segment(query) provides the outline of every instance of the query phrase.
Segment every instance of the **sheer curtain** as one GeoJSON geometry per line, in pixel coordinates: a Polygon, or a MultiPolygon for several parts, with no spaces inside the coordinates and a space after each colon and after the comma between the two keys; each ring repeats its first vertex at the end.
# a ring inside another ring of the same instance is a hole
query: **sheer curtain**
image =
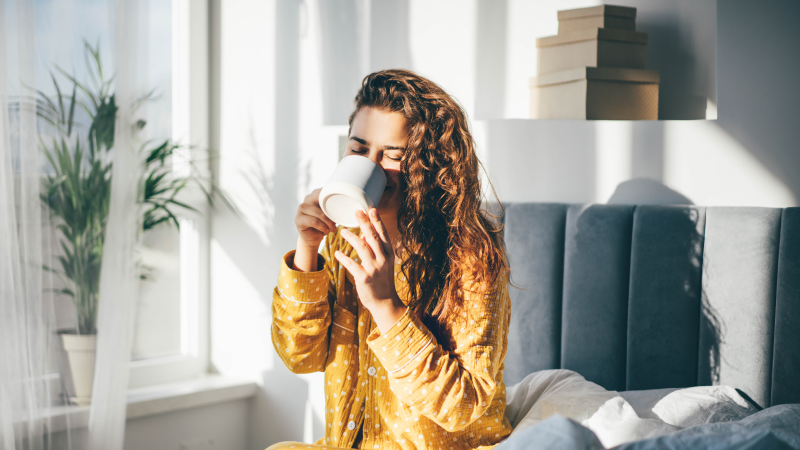
{"type": "Polygon", "coordinates": [[[44,446],[44,414],[50,403],[47,382],[43,379],[52,335],[51,307],[44,294],[42,211],[39,197],[41,160],[37,149],[35,92],[30,87],[35,85],[34,60],[34,23],[33,0],[21,1],[11,6],[0,0],[0,449],[30,448],[38,449],[44,446]]]}
{"type": "Polygon", "coordinates": [[[123,446],[126,414],[126,393],[129,377],[129,364],[133,340],[135,308],[139,290],[139,270],[136,251],[142,228],[141,217],[137,204],[142,167],[136,130],[135,104],[144,94],[138,65],[143,49],[138,45],[137,32],[145,16],[145,0],[114,0],[111,22],[115,24],[116,90],[117,103],[120,107],[115,129],[114,156],[109,217],[102,264],[98,318],[97,361],[89,423],[89,450],[122,450],[123,446]]]}
{"type": "MultiPolygon", "coordinates": [[[[54,287],[58,287],[49,269],[62,250],[49,241],[59,232],[53,230],[49,215],[41,200],[43,177],[50,170],[40,148],[41,119],[37,117],[37,56],[36,3],[32,0],[0,0],[0,450],[63,448],[121,450],[124,442],[127,385],[139,276],[136,252],[141,232],[141,215],[138,208],[142,164],[136,130],[135,106],[144,93],[139,63],[146,49],[138,46],[137,32],[141,29],[145,0],[109,0],[104,6],[109,12],[107,28],[113,31],[113,63],[105,68],[114,75],[117,111],[114,146],[110,153],[113,160],[109,213],[106,229],[100,283],[96,364],[88,433],[66,433],[72,438],[54,440],[49,417],[58,406],[63,412],[58,385],[52,382],[57,344],[54,287]]],[[[66,15],[58,20],[69,21],[75,17],[66,15]]],[[[73,39],[80,41],[78,26],[73,39]]]]}

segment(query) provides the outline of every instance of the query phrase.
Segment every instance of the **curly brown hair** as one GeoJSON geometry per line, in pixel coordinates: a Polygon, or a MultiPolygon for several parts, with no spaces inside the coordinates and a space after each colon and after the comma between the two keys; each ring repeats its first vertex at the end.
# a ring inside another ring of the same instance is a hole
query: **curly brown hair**
{"type": "MultiPolygon", "coordinates": [[[[509,269],[502,234],[502,207],[498,199],[499,214],[495,215],[482,205],[482,191],[479,170],[483,168],[477,156],[465,113],[459,104],[438,85],[410,71],[395,69],[373,73],[365,77],[355,100],[355,109],[348,120],[351,126],[357,112],[366,107],[402,114],[407,119],[408,143],[400,164],[401,180],[400,192],[401,198],[397,221],[402,247],[408,256],[402,266],[409,288],[409,306],[442,327],[455,311],[463,307],[465,290],[492,287],[502,271],[509,269]]],[[[497,196],[490,182],[489,186],[497,201],[497,196]]]]}

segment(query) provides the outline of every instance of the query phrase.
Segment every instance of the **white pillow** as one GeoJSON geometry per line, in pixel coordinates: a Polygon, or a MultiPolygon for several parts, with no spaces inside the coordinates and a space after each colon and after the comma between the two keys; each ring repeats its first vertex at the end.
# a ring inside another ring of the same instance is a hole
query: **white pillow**
{"type": "Polygon", "coordinates": [[[529,375],[518,384],[506,389],[507,405],[505,414],[515,431],[523,429],[535,424],[555,414],[559,414],[578,422],[586,419],[596,412],[603,403],[616,396],[617,392],[610,392],[596,384],[586,381],[581,375],[569,370],[556,369],[535,372],[529,375]]]}
{"type": "Polygon", "coordinates": [[[670,434],[680,430],[681,428],[656,419],[640,418],[628,402],[622,396],[617,396],[603,404],[592,416],[580,423],[593,431],[606,448],[614,447],[626,443],[670,434]]]}
{"type": "Polygon", "coordinates": [[[669,394],[678,390],[680,388],[667,388],[663,389],[639,390],[618,392],[632,407],[638,416],[642,418],[653,419],[660,419],[657,415],[652,412],[653,407],[661,400],[669,394]]]}
{"type": "Polygon", "coordinates": [[[685,389],[666,389],[622,392],[608,391],[570,370],[547,370],[529,374],[520,384],[506,388],[507,402],[506,415],[513,427],[512,436],[556,414],[569,418],[591,429],[606,448],[637,440],[665,435],[697,424],[738,420],[758,411],[730,386],[704,386],[685,389]]]}
{"type": "Polygon", "coordinates": [[[652,413],[665,422],[677,426],[684,428],[706,423],[726,422],[739,420],[757,412],[757,408],[748,403],[735,389],[729,386],[700,386],[675,391],[666,395],[652,408],[652,413]]]}
{"type": "Polygon", "coordinates": [[[531,374],[518,384],[507,389],[507,404],[506,415],[513,427],[512,436],[554,415],[559,414],[580,423],[593,431],[601,442],[607,448],[636,440],[664,435],[678,430],[678,428],[658,420],[647,420],[639,418],[631,406],[615,391],[608,391],[596,384],[586,380],[579,374],[566,370],[546,370],[531,374]]]}

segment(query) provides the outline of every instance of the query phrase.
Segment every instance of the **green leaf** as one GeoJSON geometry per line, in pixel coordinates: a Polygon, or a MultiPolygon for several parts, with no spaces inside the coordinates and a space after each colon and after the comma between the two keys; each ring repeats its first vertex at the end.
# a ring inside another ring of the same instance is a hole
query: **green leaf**
{"type": "Polygon", "coordinates": [[[67,135],[71,135],[74,121],[74,116],[76,100],[77,86],[73,84],[73,90],[70,104],[68,122],[67,135]]]}
{"type": "MultiPolygon", "coordinates": [[[[43,108],[42,110],[47,112],[52,115],[57,115],[58,109],[51,99],[47,96],[41,91],[37,89],[37,92],[41,98],[37,101],[47,105],[47,108],[43,108]]],[[[37,112],[41,109],[37,108],[37,112]]],[[[52,71],[51,76],[52,78],[52,71]]]]}
{"type": "Polygon", "coordinates": [[[173,199],[170,199],[168,202],[195,212],[199,212],[197,209],[193,207],[173,199]]]}
{"type": "Polygon", "coordinates": [[[62,96],[59,85],[55,79],[54,75],[51,70],[50,75],[57,93],[57,97],[59,105],[58,109],[59,115],[59,123],[64,123],[64,109],[62,96]]]}
{"type": "MultiPolygon", "coordinates": [[[[68,73],[63,69],[56,65],[56,69],[60,72],[66,77],[73,83],[91,100],[95,110],[99,107],[100,102],[100,98],[83,84],[79,82],[76,78],[68,73]]],[[[87,106],[86,110],[91,116],[92,112],[87,106]]]]}
{"type": "Polygon", "coordinates": [[[103,99],[96,111],[90,130],[90,138],[94,138],[99,148],[109,149],[113,147],[114,141],[114,131],[117,109],[115,102],[115,96],[113,95],[107,99],[103,99]]]}

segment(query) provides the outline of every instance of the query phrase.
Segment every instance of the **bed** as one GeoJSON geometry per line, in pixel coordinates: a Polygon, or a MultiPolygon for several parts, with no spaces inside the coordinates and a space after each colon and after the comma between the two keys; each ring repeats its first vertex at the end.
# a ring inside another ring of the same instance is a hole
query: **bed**
{"type": "Polygon", "coordinates": [[[505,237],[512,269],[512,314],[504,377],[507,386],[514,386],[531,373],[551,369],[569,369],[607,390],[620,392],[716,385],[731,386],[757,408],[800,415],[800,313],[800,207],[787,209],[680,206],[517,203],[505,205],[505,237]]]}

